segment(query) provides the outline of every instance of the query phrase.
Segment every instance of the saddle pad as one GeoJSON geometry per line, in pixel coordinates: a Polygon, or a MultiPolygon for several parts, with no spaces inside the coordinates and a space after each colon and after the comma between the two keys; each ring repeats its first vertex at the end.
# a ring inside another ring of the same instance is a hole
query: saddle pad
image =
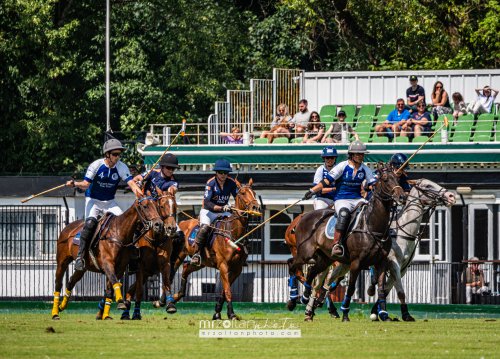
{"type": "MultiPolygon", "coordinates": [[[[338,218],[336,216],[332,216],[328,221],[326,226],[325,229],[325,233],[326,237],[332,240],[334,239],[335,226],[338,218]]],[[[356,226],[360,217],[360,213],[362,212],[365,207],[366,206],[364,206],[355,213],[355,216],[353,220],[351,220],[350,226],[349,226],[347,235],[344,238],[348,237],[350,233],[356,226]]]]}
{"type": "Polygon", "coordinates": [[[73,240],[73,245],[79,246],[80,244],[80,238],[83,227],[82,227],[75,236],[73,240]]]}
{"type": "MultiPolygon", "coordinates": [[[[219,229],[222,223],[222,221],[228,216],[218,216],[214,222],[213,224],[216,229],[212,228],[209,228],[208,238],[210,238],[208,246],[208,249],[211,249],[218,233],[218,229],[219,229]]],[[[200,227],[199,225],[196,225],[191,231],[188,237],[188,242],[191,247],[194,247],[195,243],[195,238],[198,231],[200,227]]]]}
{"type": "MultiPolygon", "coordinates": [[[[99,224],[97,229],[93,237],[92,248],[94,249],[98,246],[99,242],[100,239],[103,233],[102,233],[107,224],[109,224],[110,219],[114,217],[115,216],[110,213],[105,217],[101,217],[99,220],[99,224]]],[[[81,233],[83,229],[83,227],[82,227],[75,236],[73,240],[73,245],[79,246],[80,245],[80,241],[81,233]]]]}

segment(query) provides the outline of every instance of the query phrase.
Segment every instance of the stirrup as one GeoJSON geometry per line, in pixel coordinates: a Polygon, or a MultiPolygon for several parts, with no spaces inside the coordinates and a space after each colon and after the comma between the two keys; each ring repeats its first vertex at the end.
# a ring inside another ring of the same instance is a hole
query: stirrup
{"type": "Polygon", "coordinates": [[[337,256],[342,257],[344,256],[344,249],[342,245],[341,244],[337,244],[333,246],[332,251],[332,256],[337,257],[337,256]],[[337,247],[339,247],[341,249],[342,253],[341,255],[337,254],[334,254],[334,252],[337,247]]]}
{"type": "Polygon", "coordinates": [[[194,254],[191,260],[190,264],[193,266],[200,266],[201,264],[201,258],[200,254],[196,253],[198,254],[194,254]],[[198,258],[198,261],[195,261],[195,258],[198,258]]]}

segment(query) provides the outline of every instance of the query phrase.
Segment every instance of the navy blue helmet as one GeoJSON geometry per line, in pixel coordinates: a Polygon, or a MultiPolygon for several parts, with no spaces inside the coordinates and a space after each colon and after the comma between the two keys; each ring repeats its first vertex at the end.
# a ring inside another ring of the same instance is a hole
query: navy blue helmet
{"type": "Polygon", "coordinates": [[[232,172],[232,169],[230,164],[228,160],[222,158],[217,161],[216,160],[215,166],[213,170],[216,171],[220,170],[225,171],[232,172]]]}
{"type": "MultiPolygon", "coordinates": [[[[394,168],[399,169],[408,159],[408,157],[403,153],[397,153],[393,155],[390,161],[391,164],[394,168]]],[[[406,166],[401,170],[405,170],[405,171],[409,169],[409,165],[407,163],[406,166]]]]}
{"type": "Polygon", "coordinates": [[[321,157],[337,157],[339,156],[335,147],[331,146],[328,146],[323,149],[321,157]]]}

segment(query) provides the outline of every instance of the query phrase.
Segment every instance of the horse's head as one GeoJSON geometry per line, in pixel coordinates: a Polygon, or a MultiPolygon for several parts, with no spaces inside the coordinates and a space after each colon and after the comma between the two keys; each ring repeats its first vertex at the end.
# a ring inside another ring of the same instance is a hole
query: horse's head
{"type": "Polygon", "coordinates": [[[378,170],[380,174],[379,179],[376,184],[375,187],[380,197],[385,200],[393,200],[399,205],[403,205],[406,201],[407,196],[404,192],[402,188],[399,184],[399,179],[391,169],[388,165],[382,166],[379,163],[378,170]]]}
{"type": "Polygon", "coordinates": [[[164,223],[164,228],[165,234],[171,236],[176,232],[177,225],[175,220],[177,207],[175,196],[168,192],[163,192],[157,188],[158,198],[158,205],[159,213],[164,223]]]}
{"type": "Polygon", "coordinates": [[[237,181],[238,190],[237,195],[235,202],[235,207],[241,210],[250,211],[260,212],[260,206],[256,198],[255,193],[252,188],[253,182],[252,178],[247,185],[242,185],[237,181]]]}
{"type": "Polygon", "coordinates": [[[456,202],[455,195],[444,188],[433,182],[429,180],[425,179],[419,179],[417,180],[409,180],[408,183],[418,190],[419,194],[419,198],[424,206],[431,206],[435,203],[439,205],[445,205],[446,207],[450,207],[456,202]]]}
{"type": "Polygon", "coordinates": [[[163,228],[163,223],[157,209],[157,205],[156,200],[148,190],[147,195],[141,194],[136,197],[135,207],[136,207],[139,217],[144,226],[149,229],[153,229],[155,233],[160,234],[163,228]]]}

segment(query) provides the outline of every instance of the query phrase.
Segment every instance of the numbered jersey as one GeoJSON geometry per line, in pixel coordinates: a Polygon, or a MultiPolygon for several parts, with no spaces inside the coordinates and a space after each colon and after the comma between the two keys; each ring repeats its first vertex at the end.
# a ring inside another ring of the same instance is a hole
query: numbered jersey
{"type": "MultiPolygon", "coordinates": [[[[153,169],[147,178],[145,182],[149,185],[145,188],[145,191],[149,190],[154,197],[158,198],[157,188],[164,192],[168,191],[169,188],[172,187],[178,188],[179,184],[174,175],[167,177],[163,177],[160,169],[153,169]]],[[[144,179],[147,175],[147,171],[143,173],[141,175],[144,179]]]]}
{"type": "Polygon", "coordinates": [[[111,168],[107,166],[104,159],[99,159],[90,164],[85,175],[84,180],[91,183],[89,188],[85,192],[85,196],[102,201],[106,201],[114,199],[120,179],[123,179],[126,183],[133,179],[127,166],[119,160],[114,167],[111,168]]]}
{"type": "MultiPolygon", "coordinates": [[[[231,194],[235,198],[237,194],[237,185],[235,180],[229,177],[227,177],[222,189],[220,186],[215,176],[207,182],[205,189],[204,202],[208,201],[218,206],[222,206],[227,205],[231,194]]],[[[203,203],[203,208],[206,208],[204,204],[203,203]]]]}
{"type": "Polygon", "coordinates": [[[362,198],[361,191],[363,182],[366,178],[367,183],[371,184],[376,182],[372,172],[365,164],[361,164],[360,168],[356,172],[354,177],[354,166],[350,165],[348,160],[347,160],[340,163],[328,173],[327,178],[331,181],[336,181],[335,200],[348,199],[357,199],[362,198]]]}
{"type": "MultiPolygon", "coordinates": [[[[313,186],[315,186],[320,183],[322,179],[328,178],[329,171],[326,168],[324,164],[323,163],[316,171],[313,182],[313,186]]],[[[335,191],[334,191],[323,194],[320,194],[315,197],[327,198],[328,199],[335,200],[335,191]]],[[[329,185],[332,187],[336,186],[334,182],[333,182],[329,185]]]]}

